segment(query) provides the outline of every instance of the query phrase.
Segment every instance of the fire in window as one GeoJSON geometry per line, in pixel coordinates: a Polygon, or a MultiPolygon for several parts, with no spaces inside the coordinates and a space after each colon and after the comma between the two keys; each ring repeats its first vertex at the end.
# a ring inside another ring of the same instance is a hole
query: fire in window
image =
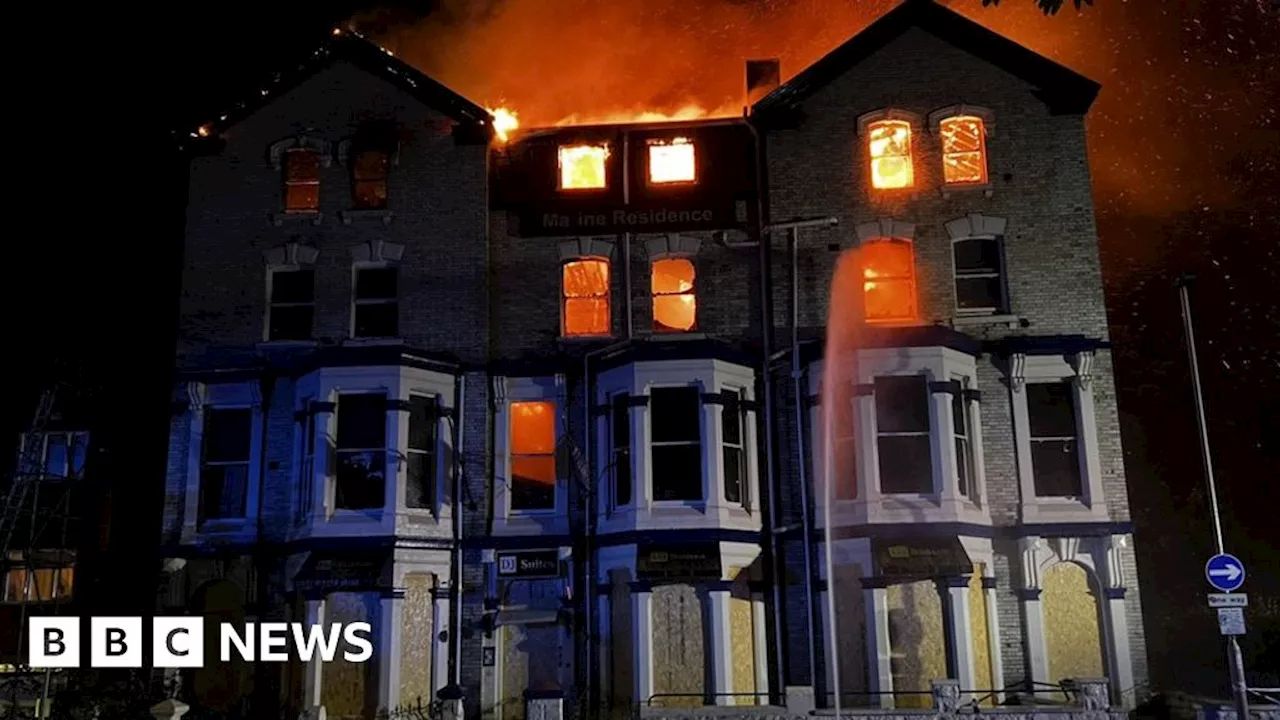
{"type": "Polygon", "coordinates": [[[387,184],[390,161],[387,153],[379,150],[364,150],[355,153],[352,160],[353,202],[356,209],[369,210],[385,209],[387,205],[387,184]]]}
{"type": "Polygon", "coordinates": [[[560,189],[565,190],[592,189],[602,189],[606,187],[606,162],[609,156],[609,148],[605,145],[584,145],[560,146],[558,158],[560,189]]]}
{"type": "Polygon", "coordinates": [[[319,211],[320,156],[317,151],[304,148],[296,148],[286,151],[284,158],[285,192],[284,204],[286,213],[313,213],[319,211]]]}
{"type": "Polygon", "coordinates": [[[564,263],[562,273],[562,334],[567,337],[578,336],[608,335],[610,331],[609,276],[609,263],[605,259],[585,258],[564,263]]]}
{"type": "Polygon", "coordinates": [[[861,252],[864,280],[865,317],[868,322],[907,322],[917,319],[917,306],[913,251],[910,241],[903,239],[887,239],[868,243],[862,247],[861,252]]]}
{"type": "Polygon", "coordinates": [[[692,331],[696,326],[696,306],[695,283],[696,275],[693,263],[688,258],[667,258],[655,261],[652,265],[651,285],[653,298],[653,326],[655,331],[692,331]]]}
{"type": "Polygon", "coordinates": [[[944,120],[940,123],[939,130],[942,142],[944,179],[947,184],[983,184],[987,182],[987,169],[985,153],[985,129],[982,119],[974,116],[955,116],[944,120]]]}
{"type": "Polygon", "coordinates": [[[649,141],[648,152],[649,181],[654,184],[692,183],[696,181],[696,158],[694,145],[688,138],[678,137],[670,139],[654,139],[649,141]]]}
{"type": "Polygon", "coordinates": [[[532,510],[551,510],[555,509],[556,471],[556,403],[545,401],[531,402],[513,402],[510,407],[510,454],[511,458],[510,509],[515,511],[532,510]]]}
{"type": "Polygon", "coordinates": [[[868,127],[868,145],[872,186],[878,189],[895,189],[912,187],[914,181],[911,151],[911,127],[907,121],[897,120],[886,120],[873,123],[868,127]]]}

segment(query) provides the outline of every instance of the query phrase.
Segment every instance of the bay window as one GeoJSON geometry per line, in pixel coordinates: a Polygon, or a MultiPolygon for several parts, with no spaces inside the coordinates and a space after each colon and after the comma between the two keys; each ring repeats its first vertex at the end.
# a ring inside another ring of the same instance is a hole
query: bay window
{"type": "Polygon", "coordinates": [[[653,499],[657,501],[697,501],[703,499],[701,421],[701,399],[697,386],[657,387],[650,389],[650,445],[651,473],[653,480],[653,499]]]}
{"type": "Polygon", "coordinates": [[[632,501],[631,409],[629,393],[618,393],[613,396],[610,406],[610,461],[613,480],[614,502],[615,507],[629,505],[632,501]]]}
{"type": "Polygon", "coordinates": [[[743,392],[739,390],[726,390],[723,394],[723,403],[721,411],[721,431],[722,461],[724,481],[724,496],[726,501],[733,504],[745,504],[747,460],[745,453],[745,429],[743,399],[743,392]]]}
{"type": "Polygon", "coordinates": [[[927,494],[933,492],[933,477],[928,386],[924,375],[876,377],[874,383],[877,451],[879,456],[880,486],[884,494],[927,494]]]}
{"type": "Polygon", "coordinates": [[[430,509],[435,507],[437,488],[438,404],[435,397],[420,395],[411,395],[409,401],[408,436],[406,451],[407,470],[406,475],[405,506],[409,508],[430,509]]]}
{"type": "Polygon", "coordinates": [[[366,510],[383,508],[385,501],[387,434],[387,396],[381,393],[340,394],[337,406],[335,508],[339,510],[366,510]]]}

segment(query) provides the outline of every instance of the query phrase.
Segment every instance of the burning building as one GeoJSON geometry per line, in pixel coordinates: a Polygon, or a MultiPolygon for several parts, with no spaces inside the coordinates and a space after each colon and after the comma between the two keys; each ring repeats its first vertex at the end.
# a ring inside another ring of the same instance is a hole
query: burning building
{"type": "Polygon", "coordinates": [[[908,707],[938,679],[951,678],[978,704],[994,704],[1068,678],[1109,677],[1115,703],[1131,703],[1146,665],[1084,138],[1084,120],[1098,85],[926,0],[910,0],[784,83],[777,62],[750,62],[743,117],[520,129],[344,30],[296,74],[194,135],[178,358],[163,535],[170,562],[160,608],[224,619],[373,622],[378,662],[229,669],[210,662],[185,684],[191,704],[242,713],[249,696],[336,718],[370,717],[377,710],[461,695],[469,717],[524,718],[528,703],[559,703],[579,718],[655,705],[832,704],[837,689],[867,705],[908,707]],[[860,349],[829,369],[823,353],[831,297],[856,331],[860,349]],[[856,281],[830,287],[838,256],[858,248],[856,281]],[[837,421],[830,445],[819,442],[824,397],[837,421]],[[816,479],[828,454],[835,460],[830,503],[816,479]],[[824,377],[847,379],[844,395],[822,391],[824,377]]]}

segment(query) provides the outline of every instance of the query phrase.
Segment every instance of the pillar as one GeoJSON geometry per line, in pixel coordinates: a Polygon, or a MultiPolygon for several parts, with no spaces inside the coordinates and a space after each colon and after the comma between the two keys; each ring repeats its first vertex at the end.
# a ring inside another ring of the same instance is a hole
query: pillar
{"type": "Polygon", "coordinates": [[[708,634],[710,641],[710,660],[712,671],[712,699],[715,705],[737,705],[737,698],[728,693],[734,693],[732,657],[732,596],[727,584],[723,587],[716,586],[708,591],[710,625],[708,634]]]}
{"type": "Polygon", "coordinates": [[[633,677],[635,685],[635,694],[633,701],[642,706],[646,705],[653,694],[653,671],[651,645],[652,641],[652,593],[647,584],[633,583],[631,587],[631,609],[633,628],[633,677]]]}
{"type": "Polygon", "coordinates": [[[602,702],[607,701],[611,703],[618,701],[613,696],[614,686],[612,680],[612,657],[613,649],[612,626],[612,581],[599,585],[596,601],[596,622],[598,630],[598,639],[595,645],[598,672],[596,678],[588,678],[588,682],[594,681],[598,683],[598,696],[602,702]]]}
{"type": "Polygon", "coordinates": [[[879,706],[886,709],[892,709],[894,705],[892,696],[893,688],[887,595],[887,590],[882,583],[872,578],[863,578],[863,586],[866,621],[867,657],[870,663],[869,674],[870,685],[868,689],[874,696],[879,706]]]}
{"type": "Polygon", "coordinates": [[[757,695],[751,704],[760,705],[768,705],[771,691],[768,657],[768,650],[769,644],[767,630],[766,605],[763,593],[753,592],[751,596],[753,618],[755,673],[755,690],[757,695]]]}
{"type": "Polygon", "coordinates": [[[962,576],[945,579],[939,583],[939,589],[942,595],[946,636],[946,652],[950,679],[957,681],[962,692],[983,689],[974,687],[976,680],[970,611],[968,579],[962,576]]]}
{"type": "Polygon", "coordinates": [[[1045,683],[1050,681],[1042,604],[1040,597],[1041,592],[1039,588],[1020,588],[1018,595],[1022,614],[1025,637],[1026,665],[1030,681],[1045,683]]]}
{"type": "Polygon", "coordinates": [[[450,589],[448,585],[437,585],[432,591],[433,613],[433,633],[431,645],[431,670],[432,674],[431,691],[433,702],[437,697],[437,693],[450,684],[450,652],[451,625],[450,618],[450,589]]]}
{"type": "Polygon", "coordinates": [[[378,679],[378,706],[392,711],[400,705],[400,690],[401,632],[405,592],[403,588],[396,588],[380,600],[378,633],[380,642],[377,647],[379,668],[378,679]]]}
{"type": "Polygon", "coordinates": [[[1134,704],[1134,695],[1125,693],[1134,687],[1133,667],[1125,603],[1125,587],[1112,587],[1105,590],[1103,605],[1103,619],[1106,627],[1107,647],[1107,665],[1112,687],[1112,698],[1126,709],[1131,709],[1134,704]]]}
{"type": "MultiPolygon", "coordinates": [[[[314,653],[311,660],[306,663],[303,680],[303,696],[301,705],[304,717],[313,719],[325,717],[322,702],[323,661],[318,653],[314,653]]],[[[326,601],[322,599],[306,600],[306,621],[308,628],[323,625],[325,621],[326,609],[326,601]]]]}
{"type": "MultiPolygon", "coordinates": [[[[1006,686],[1004,674],[999,616],[997,604],[997,581],[995,577],[982,577],[982,586],[985,599],[986,618],[988,631],[989,658],[991,665],[992,688],[979,688],[981,689],[1001,691],[1006,686]]],[[[999,705],[1005,700],[1005,694],[998,691],[994,697],[994,704],[999,705]]]]}
{"type": "MultiPolygon", "coordinates": [[[[831,707],[835,696],[839,689],[834,680],[838,661],[838,647],[833,657],[834,632],[827,609],[831,601],[829,581],[820,581],[817,585],[820,589],[817,596],[818,610],[816,621],[818,625],[821,644],[816,653],[823,659],[824,672],[821,676],[817,674],[817,668],[813,668],[812,685],[815,698],[820,699],[820,707],[831,707]]],[[[840,686],[845,682],[842,677],[840,686]]],[[[841,706],[845,704],[842,699],[841,706]]]]}

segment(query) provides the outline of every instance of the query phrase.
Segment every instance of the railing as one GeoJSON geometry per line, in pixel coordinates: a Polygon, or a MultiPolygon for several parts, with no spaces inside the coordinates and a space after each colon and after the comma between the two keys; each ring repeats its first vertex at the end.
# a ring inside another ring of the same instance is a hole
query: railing
{"type": "MultiPolygon", "coordinates": [[[[707,693],[661,693],[650,695],[643,705],[653,708],[655,700],[671,698],[697,699],[704,702],[708,699],[748,697],[755,699],[764,698],[767,704],[769,693],[754,692],[750,693],[707,693]]],[[[750,706],[737,706],[741,707],[752,707],[750,706]]]]}

